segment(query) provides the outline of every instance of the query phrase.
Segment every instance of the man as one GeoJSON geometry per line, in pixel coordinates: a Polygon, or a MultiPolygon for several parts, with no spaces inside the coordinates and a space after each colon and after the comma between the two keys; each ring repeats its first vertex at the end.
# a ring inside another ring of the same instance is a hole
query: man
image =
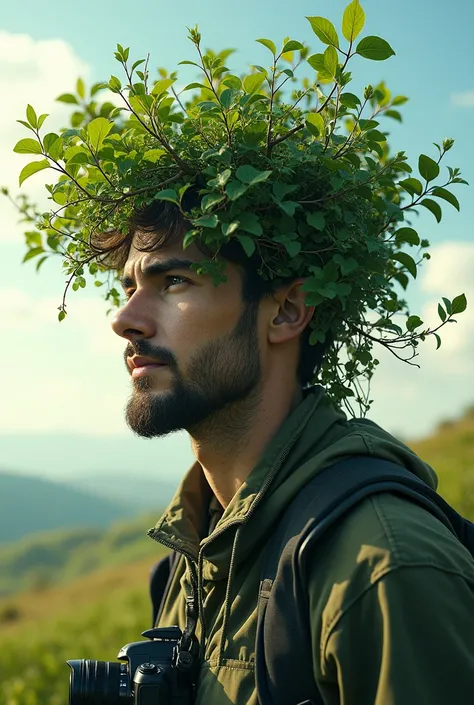
{"type": "MultiPolygon", "coordinates": [[[[322,349],[310,348],[305,332],[315,309],[306,306],[301,279],[289,281],[272,291],[254,273],[251,261],[224,247],[227,281],[215,288],[210,277],[196,274],[188,265],[204,258],[196,243],[183,250],[182,240],[187,228],[175,206],[153,204],[132,219],[130,235],[105,235],[101,244],[109,265],[123,272],[122,282],[128,301],[112,321],[113,330],[126,341],[125,358],[133,389],[126,410],[127,423],[136,434],[152,439],[184,428],[189,434],[196,460],[152,534],[154,539],[182,554],[158,626],[185,625],[185,595],[195,594],[199,610],[200,665],[196,697],[197,705],[256,705],[257,697],[254,672],[257,601],[262,560],[282,512],[299,490],[322,469],[346,456],[371,455],[400,463],[435,488],[435,472],[404,445],[368,420],[350,420],[330,403],[322,388],[307,386],[321,360],[322,349]]],[[[417,505],[387,492],[362,501],[314,550],[307,587],[314,677],[326,705],[404,705],[470,703],[474,697],[474,563],[468,552],[436,518],[417,505]]]]}

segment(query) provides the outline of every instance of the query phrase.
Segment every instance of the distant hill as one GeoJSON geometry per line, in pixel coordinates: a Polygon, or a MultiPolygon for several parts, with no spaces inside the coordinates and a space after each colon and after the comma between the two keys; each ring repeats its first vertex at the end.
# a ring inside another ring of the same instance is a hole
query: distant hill
{"type": "Polygon", "coordinates": [[[30,589],[43,590],[52,585],[67,583],[79,576],[85,575],[107,567],[122,567],[125,573],[131,563],[148,558],[150,566],[163,551],[163,547],[147,536],[147,530],[156,523],[160,515],[160,511],[151,515],[145,515],[114,524],[107,529],[91,528],[79,528],[53,531],[31,535],[8,545],[0,546],[0,597],[30,589]]]}
{"type": "Polygon", "coordinates": [[[91,492],[74,488],[69,485],[29,476],[0,472],[0,544],[9,543],[29,534],[42,532],[55,529],[65,529],[75,527],[108,527],[112,522],[138,514],[139,508],[134,502],[116,501],[95,495],[91,492]]]}

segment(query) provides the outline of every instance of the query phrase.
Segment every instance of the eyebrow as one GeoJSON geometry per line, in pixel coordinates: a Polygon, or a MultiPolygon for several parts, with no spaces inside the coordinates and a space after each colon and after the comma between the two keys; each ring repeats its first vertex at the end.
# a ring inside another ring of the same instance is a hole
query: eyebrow
{"type": "MultiPolygon", "coordinates": [[[[172,270],[190,270],[191,266],[192,265],[197,263],[190,260],[175,258],[171,258],[161,262],[154,262],[144,267],[141,272],[142,278],[146,280],[172,270]]],[[[123,289],[126,289],[135,286],[135,281],[132,276],[125,274],[119,280],[123,289]]]]}

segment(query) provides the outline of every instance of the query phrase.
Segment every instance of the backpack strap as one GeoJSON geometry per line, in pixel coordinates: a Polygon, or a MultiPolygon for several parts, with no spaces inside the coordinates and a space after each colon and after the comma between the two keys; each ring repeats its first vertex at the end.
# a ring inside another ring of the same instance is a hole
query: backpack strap
{"type": "Polygon", "coordinates": [[[269,546],[267,556],[262,570],[259,595],[256,646],[256,680],[260,705],[296,705],[304,702],[323,705],[323,700],[313,676],[312,647],[309,619],[309,608],[305,577],[307,560],[314,553],[310,550],[325,532],[367,496],[382,492],[390,492],[400,494],[422,506],[433,514],[462,540],[466,530],[465,520],[425,483],[404,467],[380,458],[358,456],[346,459],[322,470],[299,492],[281,516],[277,531],[269,546]]]}
{"type": "Polygon", "coordinates": [[[154,565],[150,572],[149,586],[152,605],[152,628],[154,628],[160,617],[163,609],[180,556],[178,552],[172,551],[154,565]]]}

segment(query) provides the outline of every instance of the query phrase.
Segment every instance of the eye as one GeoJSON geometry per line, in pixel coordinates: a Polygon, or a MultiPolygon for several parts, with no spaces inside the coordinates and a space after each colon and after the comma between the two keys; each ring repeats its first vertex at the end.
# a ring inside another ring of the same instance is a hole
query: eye
{"type": "Polygon", "coordinates": [[[171,275],[166,277],[166,282],[170,282],[165,287],[165,289],[167,289],[171,286],[178,285],[183,282],[186,283],[190,283],[188,282],[190,281],[183,277],[176,275],[171,275]],[[179,280],[177,284],[173,283],[172,279],[173,280],[179,280]]]}

